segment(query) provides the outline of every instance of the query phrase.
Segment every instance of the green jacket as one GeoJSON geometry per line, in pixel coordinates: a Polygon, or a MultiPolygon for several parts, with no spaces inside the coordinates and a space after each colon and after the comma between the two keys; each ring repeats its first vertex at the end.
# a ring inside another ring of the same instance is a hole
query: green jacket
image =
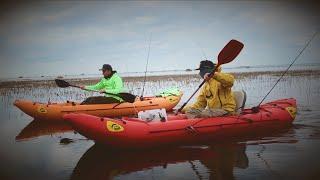
{"type": "MultiPolygon", "coordinates": [[[[106,91],[104,92],[110,93],[117,94],[123,91],[123,82],[121,77],[116,73],[115,73],[111,76],[113,77],[107,78],[109,79],[103,78],[100,81],[100,82],[94,85],[89,86],[85,86],[85,89],[90,90],[96,90],[96,91],[104,89],[106,91]]],[[[105,96],[110,97],[112,97],[120,101],[123,101],[123,99],[119,97],[113,95],[105,94],[105,96]]]]}

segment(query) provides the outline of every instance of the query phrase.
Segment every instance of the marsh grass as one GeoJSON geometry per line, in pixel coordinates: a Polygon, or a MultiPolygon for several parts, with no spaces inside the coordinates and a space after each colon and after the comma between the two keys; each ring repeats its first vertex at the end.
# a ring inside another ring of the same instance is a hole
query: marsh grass
{"type": "MultiPolygon", "coordinates": [[[[90,96],[99,95],[98,93],[90,92],[71,87],[67,88],[58,88],[53,80],[30,80],[28,81],[20,81],[0,82],[0,94],[1,102],[8,105],[12,103],[15,99],[30,99],[39,102],[63,102],[67,100],[77,101],[81,101],[90,96]]],[[[319,95],[319,85],[320,71],[310,70],[306,70],[302,71],[289,71],[283,78],[265,101],[280,98],[295,97],[307,104],[314,102],[313,95],[319,95]]],[[[261,100],[262,98],[270,89],[282,74],[282,72],[276,72],[267,71],[263,72],[232,73],[236,79],[233,90],[246,90],[248,97],[247,102],[247,106],[253,106],[261,100]]],[[[172,87],[176,87],[182,90],[184,94],[181,101],[178,105],[179,106],[188,99],[202,81],[198,75],[194,74],[187,74],[189,75],[155,76],[147,77],[143,96],[151,96],[162,91],[167,88],[172,87]]],[[[144,77],[123,77],[126,90],[136,95],[141,95],[142,91],[144,77]]],[[[98,83],[100,79],[86,78],[80,79],[66,79],[69,83],[77,85],[86,85],[98,83]]],[[[193,98],[191,102],[196,100],[193,98]]]]}

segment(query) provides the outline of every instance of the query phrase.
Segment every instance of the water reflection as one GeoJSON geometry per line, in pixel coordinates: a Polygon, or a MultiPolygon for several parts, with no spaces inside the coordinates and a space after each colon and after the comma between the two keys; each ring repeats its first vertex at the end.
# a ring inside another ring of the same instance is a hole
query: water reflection
{"type": "Polygon", "coordinates": [[[58,133],[68,132],[73,131],[72,127],[66,123],[62,121],[52,121],[36,120],[31,121],[26,127],[24,127],[21,131],[16,137],[16,141],[29,140],[33,138],[40,137],[38,136],[50,135],[58,133]]]}
{"type": "Polygon", "coordinates": [[[248,158],[245,152],[246,148],[245,144],[228,144],[207,146],[187,147],[181,147],[153,150],[129,152],[121,152],[109,151],[104,147],[96,144],[91,147],[80,159],[72,174],[71,179],[111,179],[120,175],[123,175],[143,170],[151,169],[157,167],[161,167],[165,170],[172,164],[176,164],[177,166],[181,163],[189,163],[189,167],[199,179],[203,179],[205,176],[200,173],[197,161],[199,161],[201,165],[205,167],[209,173],[210,179],[233,179],[233,168],[238,167],[244,169],[248,167],[248,158]]]}
{"type": "MultiPolygon", "coordinates": [[[[136,151],[117,151],[108,149],[104,146],[97,144],[93,145],[80,159],[72,173],[71,179],[111,179],[119,177],[128,176],[127,179],[130,179],[130,173],[142,171],[152,170],[153,175],[158,175],[162,179],[175,178],[175,174],[170,173],[169,169],[173,167],[187,166],[188,171],[192,171],[194,176],[190,179],[198,178],[199,179],[234,179],[234,168],[245,169],[249,167],[249,160],[246,153],[247,142],[251,142],[252,144],[275,143],[281,143],[281,140],[276,139],[293,130],[291,126],[287,126],[286,128],[280,129],[269,129],[268,133],[264,132],[256,134],[253,136],[245,136],[241,137],[236,141],[223,142],[223,144],[211,144],[192,146],[184,146],[156,149],[152,149],[136,151]],[[202,172],[204,168],[206,172],[202,172]]],[[[285,143],[295,143],[298,141],[291,138],[291,141],[285,141],[285,143]]],[[[183,178],[189,178],[186,174],[183,178]]],[[[138,176],[134,175],[135,179],[138,176]]]]}

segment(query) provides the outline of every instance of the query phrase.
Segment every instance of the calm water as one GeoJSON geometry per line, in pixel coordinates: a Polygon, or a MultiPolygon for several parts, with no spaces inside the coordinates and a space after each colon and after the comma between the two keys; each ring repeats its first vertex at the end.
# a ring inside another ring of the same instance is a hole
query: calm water
{"type": "MultiPolygon", "coordinates": [[[[231,142],[212,142],[202,145],[125,152],[121,151],[113,152],[105,148],[94,145],[94,142],[74,133],[70,127],[61,123],[57,124],[32,121],[32,118],[26,115],[12,105],[15,99],[30,99],[41,102],[54,101],[62,102],[66,100],[81,100],[86,97],[92,95],[73,88],[62,89],[44,84],[40,86],[29,85],[22,88],[9,87],[0,89],[0,139],[1,143],[0,154],[0,179],[116,179],[320,179],[320,173],[320,119],[320,106],[319,99],[320,94],[319,73],[296,76],[294,75],[287,76],[283,79],[265,101],[281,98],[293,97],[297,99],[298,105],[298,114],[293,126],[276,130],[270,130],[246,137],[239,137],[239,140],[231,142]],[[73,139],[73,143],[60,143],[63,138],[73,139]]],[[[279,77],[271,75],[258,75],[239,78],[234,86],[235,90],[244,89],[248,94],[247,107],[256,105],[279,77]]],[[[186,79],[178,79],[169,78],[162,80],[147,82],[145,94],[154,94],[164,87],[175,86],[184,91],[183,99],[178,106],[182,104],[192,93],[200,82],[198,78],[186,79]]],[[[134,93],[140,94],[141,82],[128,82],[126,87],[134,93]]]]}

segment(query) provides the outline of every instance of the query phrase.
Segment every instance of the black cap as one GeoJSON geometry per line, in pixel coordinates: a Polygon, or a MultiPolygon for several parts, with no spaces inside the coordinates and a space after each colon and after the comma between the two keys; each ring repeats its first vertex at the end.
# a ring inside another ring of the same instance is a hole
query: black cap
{"type": "Polygon", "coordinates": [[[198,68],[194,70],[209,69],[214,69],[215,65],[212,61],[206,60],[204,60],[200,62],[200,64],[199,68],[198,68]]]}
{"type": "Polygon", "coordinates": [[[101,67],[103,68],[98,70],[102,71],[100,70],[104,71],[107,70],[112,71],[112,66],[108,64],[105,64],[101,67]]]}

